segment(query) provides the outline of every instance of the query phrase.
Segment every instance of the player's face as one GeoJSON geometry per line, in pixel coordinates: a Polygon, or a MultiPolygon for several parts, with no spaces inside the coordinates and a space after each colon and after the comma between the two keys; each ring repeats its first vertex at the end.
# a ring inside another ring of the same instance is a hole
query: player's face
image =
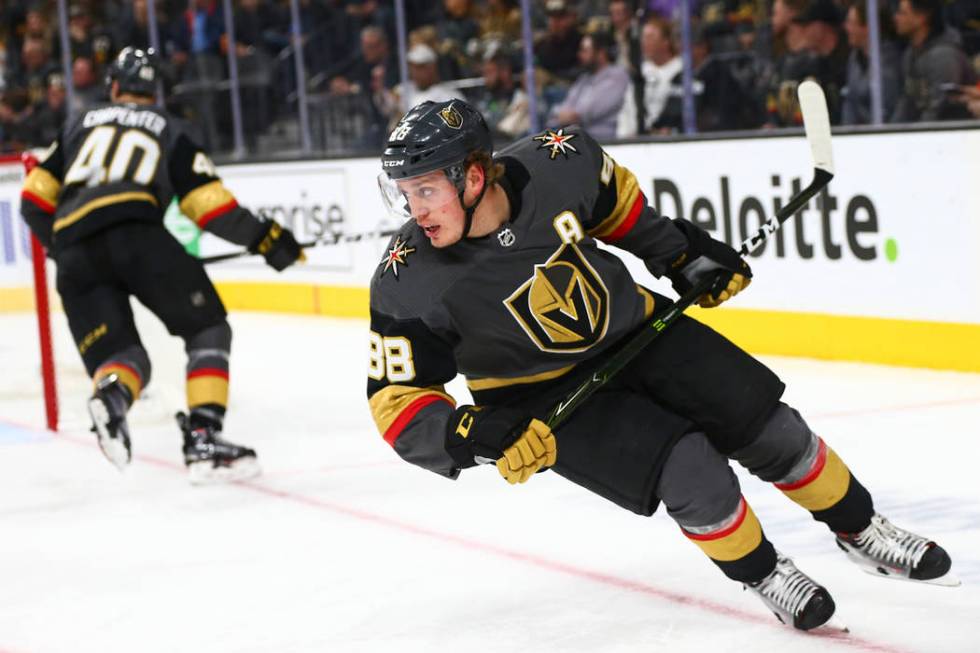
{"type": "Polygon", "coordinates": [[[417,177],[398,181],[397,186],[406,199],[411,216],[429,239],[433,246],[439,248],[446,247],[456,243],[462,238],[465,221],[465,214],[459,201],[457,189],[443,171],[437,171],[417,177]]]}

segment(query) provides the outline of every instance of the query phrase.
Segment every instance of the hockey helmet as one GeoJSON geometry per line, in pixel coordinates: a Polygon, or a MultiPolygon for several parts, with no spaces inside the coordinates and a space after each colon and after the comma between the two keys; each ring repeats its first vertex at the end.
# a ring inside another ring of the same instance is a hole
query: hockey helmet
{"type": "Polygon", "coordinates": [[[121,51],[110,65],[107,72],[106,85],[110,92],[113,81],[118,82],[119,86],[119,92],[151,97],[155,95],[157,82],[159,75],[159,61],[155,51],[151,48],[144,50],[129,46],[121,51]]]}
{"type": "Polygon", "coordinates": [[[442,102],[426,101],[414,107],[402,117],[389,136],[382,154],[382,172],[377,179],[387,207],[395,213],[404,217],[410,216],[406,202],[395,182],[442,170],[452,182],[461,198],[465,182],[464,162],[471,152],[479,150],[492,154],[492,140],[489,128],[480,112],[463,100],[456,99],[442,102]]]}

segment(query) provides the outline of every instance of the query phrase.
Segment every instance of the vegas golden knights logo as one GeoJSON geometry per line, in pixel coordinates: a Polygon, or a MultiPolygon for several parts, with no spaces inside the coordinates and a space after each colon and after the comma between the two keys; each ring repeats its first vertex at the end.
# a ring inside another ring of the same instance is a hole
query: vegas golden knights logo
{"type": "Polygon", "coordinates": [[[440,110],[438,114],[444,123],[449,127],[455,129],[460,129],[463,121],[462,115],[457,111],[453,104],[450,105],[440,110]]]}
{"type": "Polygon", "coordinates": [[[503,302],[525,332],[542,352],[571,353],[585,351],[600,341],[607,332],[609,309],[609,293],[601,279],[575,244],[564,244],[543,264],[535,265],[533,275],[503,302]]]}

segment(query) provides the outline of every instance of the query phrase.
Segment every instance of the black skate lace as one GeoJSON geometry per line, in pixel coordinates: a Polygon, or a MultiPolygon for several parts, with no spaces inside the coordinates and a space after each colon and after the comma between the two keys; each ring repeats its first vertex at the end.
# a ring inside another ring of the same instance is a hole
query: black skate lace
{"type": "Polygon", "coordinates": [[[929,540],[894,526],[885,518],[875,515],[870,526],[855,537],[854,541],[864,554],[877,560],[897,567],[912,569],[921,561],[922,557],[929,548],[929,540]]]}
{"type": "Polygon", "coordinates": [[[789,559],[780,558],[773,572],[755,587],[763,596],[791,615],[795,615],[805,606],[807,602],[818,590],[818,586],[808,577],[797,569],[789,559]]]}

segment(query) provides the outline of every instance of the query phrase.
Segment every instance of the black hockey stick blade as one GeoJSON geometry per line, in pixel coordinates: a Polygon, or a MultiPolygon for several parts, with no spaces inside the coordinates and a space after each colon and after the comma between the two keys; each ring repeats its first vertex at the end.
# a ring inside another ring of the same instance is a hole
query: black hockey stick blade
{"type": "MultiPolygon", "coordinates": [[[[810,184],[795,196],[755,233],[744,241],[739,249],[741,256],[746,256],[760,245],[788,219],[829,183],[834,174],[829,117],[823,91],[815,82],[807,81],[800,84],[798,91],[807,139],[811,152],[815,176],[810,184]]],[[[664,310],[654,314],[652,319],[615,351],[599,369],[577,386],[575,390],[553,408],[546,422],[552,430],[564,423],[582,403],[631,361],[636,355],[665,330],[688,308],[713,287],[718,278],[706,276],[664,310]]]]}
{"type": "MultiPolygon", "coordinates": [[[[397,232],[397,230],[384,230],[384,231],[349,234],[335,234],[331,237],[321,237],[320,239],[299,243],[300,247],[304,249],[312,247],[335,245],[341,243],[348,243],[375,238],[389,238],[397,232]]],[[[205,265],[258,254],[247,250],[205,257],[198,259],[205,265]]]]}

